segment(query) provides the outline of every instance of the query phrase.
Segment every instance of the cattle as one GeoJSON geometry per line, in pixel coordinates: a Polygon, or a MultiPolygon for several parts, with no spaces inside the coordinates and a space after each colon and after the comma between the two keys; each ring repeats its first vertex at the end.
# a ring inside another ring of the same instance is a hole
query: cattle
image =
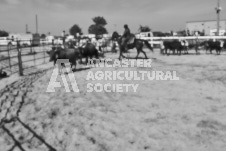
{"type": "Polygon", "coordinates": [[[79,49],[72,49],[64,48],[66,49],[59,47],[52,47],[52,50],[47,52],[47,53],[50,57],[49,61],[51,62],[52,61],[54,62],[54,66],[55,66],[57,59],[68,59],[71,65],[71,69],[74,64],[76,68],[76,66],[77,62],[76,64],[77,59],[81,58],[81,55],[79,49]]]}
{"type": "Polygon", "coordinates": [[[180,41],[182,46],[182,50],[184,51],[184,54],[188,54],[189,46],[189,44],[187,40],[182,40],[180,41]]]}
{"type": "Polygon", "coordinates": [[[94,57],[98,59],[99,57],[99,53],[95,46],[96,45],[94,45],[91,43],[86,43],[88,44],[84,45],[84,47],[79,47],[80,57],[82,58],[86,58],[86,65],[88,62],[88,58],[92,59],[94,57]]]}
{"type": "Polygon", "coordinates": [[[181,55],[181,51],[183,50],[183,46],[182,46],[180,41],[176,40],[172,40],[174,41],[165,41],[163,42],[164,48],[162,51],[163,54],[165,54],[169,55],[168,50],[170,51],[174,51],[173,52],[174,55],[177,50],[177,54],[180,55],[181,55]],[[164,51],[165,49],[165,53],[164,51]]]}
{"type": "Polygon", "coordinates": [[[226,40],[224,40],[224,43],[223,48],[226,49],[226,40]]]}
{"type": "Polygon", "coordinates": [[[215,50],[216,50],[216,54],[220,55],[221,51],[224,46],[224,41],[216,41],[208,40],[210,41],[205,41],[203,42],[204,46],[205,50],[206,48],[206,54],[209,50],[210,54],[212,54],[212,51],[215,50]]]}

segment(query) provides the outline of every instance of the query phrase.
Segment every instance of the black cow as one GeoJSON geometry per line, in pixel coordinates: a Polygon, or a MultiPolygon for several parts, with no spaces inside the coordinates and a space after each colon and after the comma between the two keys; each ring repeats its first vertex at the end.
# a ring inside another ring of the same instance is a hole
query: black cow
{"type": "Polygon", "coordinates": [[[221,51],[224,46],[224,42],[222,41],[214,41],[210,40],[208,41],[204,41],[204,47],[206,50],[206,54],[209,50],[212,55],[212,51],[215,50],[216,50],[216,52],[219,56],[221,52],[221,51]]]}
{"type": "Polygon", "coordinates": [[[79,47],[79,50],[81,58],[86,58],[86,65],[88,62],[88,58],[92,59],[94,57],[98,59],[99,57],[99,53],[95,46],[96,45],[91,44],[93,43],[88,43],[83,47],[79,47]]]}
{"type": "Polygon", "coordinates": [[[226,40],[224,40],[224,43],[223,48],[226,49],[226,40]]]}
{"type": "Polygon", "coordinates": [[[52,61],[54,62],[54,66],[55,66],[57,59],[69,59],[70,65],[71,63],[71,69],[74,64],[76,68],[76,60],[79,58],[81,58],[81,55],[79,49],[74,48],[72,49],[67,49],[69,48],[65,49],[60,47],[52,47],[52,50],[47,52],[49,54],[50,58],[49,62],[50,61],[51,62],[52,61]]]}
{"type": "Polygon", "coordinates": [[[164,48],[164,50],[162,50],[163,55],[164,53],[169,55],[168,50],[173,51],[173,53],[174,55],[177,50],[177,54],[181,55],[181,51],[183,50],[183,46],[182,46],[180,41],[176,40],[172,40],[174,41],[165,41],[163,42],[164,48]],[[165,49],[165,53],[164,51],[165,49]]]}

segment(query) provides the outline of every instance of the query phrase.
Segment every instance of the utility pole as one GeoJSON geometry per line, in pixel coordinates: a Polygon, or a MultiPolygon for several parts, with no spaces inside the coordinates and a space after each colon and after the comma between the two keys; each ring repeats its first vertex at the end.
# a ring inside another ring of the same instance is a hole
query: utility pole
{"type": "Polygon", "coordinates": [[[221,35],[220,34],[220,12],[222,9],[220,6],[220,0],[218,0],[218,4],[216,8],[215,8],[217,15],[217,36],[221,35]]]}
{"type": "Polygon", "coordinates": [[[26,23],[26,33],[28,33],[28,25],[26,23]]]}
{"type": "Polygon", "coordinates": [[[36,13],[36,34],[38,34],[38,17],[36,13]]]}

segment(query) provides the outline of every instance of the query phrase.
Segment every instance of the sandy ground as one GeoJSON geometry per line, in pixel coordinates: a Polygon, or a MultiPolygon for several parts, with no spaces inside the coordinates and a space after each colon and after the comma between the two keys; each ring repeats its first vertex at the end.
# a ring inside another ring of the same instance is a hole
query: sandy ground
{"type": "MultiPolygon", "coordinates": [[[[56,88],[56,93],[47,93],[46,90],[52,73],[51,69],[32,85],[32,89],[28,92],[24,103],[20,112],[20,119],[25,123],[53,148],[59,151],[86,151],[91,150],[102,151],[135,151],[140,150],[163,151],[223,151],[226,147],[226,76],[226,65],[225,53],[219,56],[202,53],[201,55],[163,56],[158,52],[152,53],[147,51],[149,56],[153,61],[152,68],[142,68],[138,67],[132,68],[94,68],[78,71],[74,73],[80,92],[76,92],[66,93],[59,75],[57,80],[61,82],[62,88],[56,88]],[[107,71],[141,71],[145,70],[166,71],[177,71],[177,76],[181,79],[178,81],[160,81],[156,80],[128,81],[104,81],[106,80],[96,81],[86,80],[88,72],[107,71]],[[87,92],[87,83],[139,84],[137,92],[117,93],[111,92],[87,92]]],[[[5,125],[15,136],[26,150],[42,151],[49,150],[48,146],[35,137],[18,122],[5,125]]],[[[0,129],[0,149],[7,150],[12,147],[14,143],[9,136],[0,129]]],[[[117,58],[119,54],[112,54],[110,53],[105,55],[108,58],[117,58]]],[[[129,57],[134,57],[136,54],[132,50],[129,57]]]]}

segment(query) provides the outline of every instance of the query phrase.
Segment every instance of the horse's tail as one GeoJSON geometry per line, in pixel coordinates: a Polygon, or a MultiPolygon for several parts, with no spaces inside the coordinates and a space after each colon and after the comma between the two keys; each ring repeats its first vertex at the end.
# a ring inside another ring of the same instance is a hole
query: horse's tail
{"type": "Polygon", "coordinates": [[[149,49],[153,52],[153,49],[149,42],[147,40],[143,40],[144,43],[147,47],[149,49]]]}

